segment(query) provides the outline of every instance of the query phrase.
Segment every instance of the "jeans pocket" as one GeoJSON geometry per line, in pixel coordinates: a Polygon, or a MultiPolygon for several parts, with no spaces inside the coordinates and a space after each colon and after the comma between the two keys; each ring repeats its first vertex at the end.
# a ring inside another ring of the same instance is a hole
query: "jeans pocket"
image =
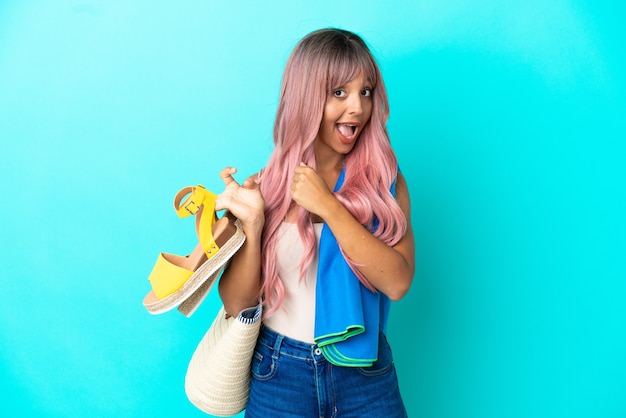
{"type": "Polygon", "coordinates": [[[362,374],[366,376],[377,376],[390,372],[394,367],[393,358],[391,350],[386,338],[383,333],[380,333],[379,338],[378,359],[369,367],[362,367],[357,370],[362,374]]]}
{"type": "Polygon", "coordinates": [[[272,356],[272,351],[269,347],[263,346],[257,346],[252,359],[252,365],[251,369],[253,378],[260,380],[268,380],[272,378],[276,372],[277,367],[275,359],[272,356]]]}

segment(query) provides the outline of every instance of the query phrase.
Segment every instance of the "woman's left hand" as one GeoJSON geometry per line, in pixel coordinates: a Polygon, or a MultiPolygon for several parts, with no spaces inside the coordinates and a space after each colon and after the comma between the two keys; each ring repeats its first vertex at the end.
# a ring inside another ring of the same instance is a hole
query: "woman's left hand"
{"type": "Polygon", "coordinates": [[[313,168],[302,163],[295,168],[294,175],[290,190],[291,198],[301,207],[310,212],[323,218],[325,211],[337,200],[329,189],[325,181],[313,168]]]}

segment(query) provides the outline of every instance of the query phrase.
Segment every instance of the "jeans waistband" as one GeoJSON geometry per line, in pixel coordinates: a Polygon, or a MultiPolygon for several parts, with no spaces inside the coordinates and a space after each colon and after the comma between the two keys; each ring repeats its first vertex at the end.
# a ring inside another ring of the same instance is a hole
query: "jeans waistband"
{"type": "Polygon", "coordinates": [[[317,345],[293,339],[283,335],[262,324],[257,344],[262,344],[272,349],[274,353],[273,356],[277,358],[282,355],[305,360],[312,360],[317,362],[326,361],[321,350],[317,345]]]}

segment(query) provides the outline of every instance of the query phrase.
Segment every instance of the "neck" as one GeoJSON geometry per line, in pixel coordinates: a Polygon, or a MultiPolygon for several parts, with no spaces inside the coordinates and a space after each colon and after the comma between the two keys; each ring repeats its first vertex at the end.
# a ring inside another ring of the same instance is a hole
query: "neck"
{"type": "Polygon", "coordinates": [[[338,179],[343,169],[343,160],[338,163],[331,163],[323,161],[322,164],[317,163],[317,172],[324,180],[329,190],[332,191],[334,190],[338,179]]]}
{"type": "Polygon", "coordinates": [[[325,152],[316,147],[315,151],[316,169],[320,175],[327,174],[331,174],[335,173],[337,177],[342,170],[344,165],[345,157],[343,154],[325,152]]]}

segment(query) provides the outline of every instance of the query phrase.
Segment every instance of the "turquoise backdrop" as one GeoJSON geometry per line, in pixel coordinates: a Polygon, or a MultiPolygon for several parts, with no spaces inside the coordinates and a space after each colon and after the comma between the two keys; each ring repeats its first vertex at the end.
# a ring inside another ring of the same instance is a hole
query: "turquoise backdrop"
{"type": "Polygon", "coordinates": [[[380,62],[388,87],[391,105],[390,134],[410,186],[417,251],[416,277],[410,293],[393,307],[389,335],[409,416],[432,418],[626,417],[626,223],[625,170],[626,111],[625,7],[623,2],[582,0],[471,1],[467,0],[381,1],[293,1],[3,0],[0,4],[0,250],[0,379],[3,416],[68,417],[203,417],[185,398],[183,383],[187,362],[220,304],[215,292],[190,320],[175,312],[151,317],[140,303],[149,289],[147,277],[160,250],[184,255],[196,245],[192,220],[176,218],[171,201],[180,187],[201,183],[217,192],[224,190],[217,173],[227,164],[240,168],[239,180],[261,168],[272,150],[272,127],[282,69],[296,41],[312,30],[333,25],[358,32],[369,42],[380,62]]]}

